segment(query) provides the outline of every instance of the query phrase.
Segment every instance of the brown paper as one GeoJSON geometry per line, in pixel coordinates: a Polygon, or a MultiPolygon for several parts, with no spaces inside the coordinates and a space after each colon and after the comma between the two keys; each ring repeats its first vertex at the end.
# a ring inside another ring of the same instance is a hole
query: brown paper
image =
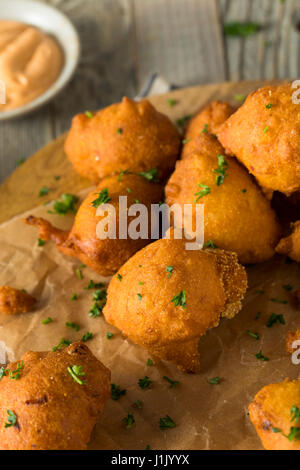
{"type": "MultiPolygon", "coordinates": [[[[118,401],[109,400],[103,415],[96,427],[89,448],[94,449],[144,449],[148,444],[153,449],[261,449],[261,445],[247,415],[247,408],[256,392],[266,384],[283,380],[287,376],[294,380],[299,374],[299,366],[294,365],[284,349],[285,335],[288,330],[300,327],[300,313],[292,306],[290,294],[282,286],[288,283],[299,289],[300,266],[295,263],[287,264],[283,258],[275,258],[269,262],[248,268],[249,286],[242,311],[232,320],[223,320],[220,326],[209,331],[199,344],[202,357],[202,372],[198,375],[190,375],[179,372],[173,365],[154,358],[155,366],[145,366],[149,355],[145,350],[125,339],[101,317],[94,319],[87,316],[92,304],[92,290],[84,290],[90,279],[97,281],[104,280],[88,268],[81,269],[84,277],[80,281],[75,272],[80,263],[59,253],[50,241],[42,247],[37,246],[37,231],[23,222],[25,214],[0,226],[0,286],[5,284],[21,289],[25,289],[39,300],[34,312],[11,317],[0,315],[0,353],[6,352],[7,361],[18,359],[27,350],[48,350],[57,345],[62,337],[72,340],[80,339],[87,330],[95,335],[87,344],[93,352],[112,372],[112,382],[127,390],[127,394],[118,401]],[[286,325],[275,324],[272,328],[265,327],[271,312],[284,314],[286,325]],[[159,419],[167,414],[178,424],[176,428],[163,431],[159,429],[159,419]],[[138,379],[148,375],[153,382],[150,390],[143,391],[138,385],[138,379]],[[131,429],[126,429],[123,420],[128,410],[135,415],[135,423],[131,429]],[[64,325],[66,321],[78,322],[82,327],[78,333],[64,325]],[[162,376],[167,376],[181,383],[171,389],[162,376]],[[259,361],[254,355],[260,350],[271,360],[267,362],[259,361]],[[216,376],[223,378],[219,385],[210,385],[207,380],[216,376]],[[287,305],[269,301],[273,297],[290,301],[287,305]],[[255,340],[247,334],[246,330],[259,333],[261,339],[255,340]],[[40,323],[49,315],[55,321],[47,325],[40,323]],[[143,401],[143,409],[138,409],[133,404],[138,400],[143,401]],[[110,341],[105,337],[108,330],[116,335],[110,341]],[[78,301],[70,301],[74,292],[79,295],[78,301]],[[260,318],[255,320],[257,312],[261,312],[260,318]],[[264,295],[257,292],[264,289],[264,295]]],[[[43,206],[29,212],[47,218],[62,229],[72,225],[72,216],[49,215],[49,206],[43,206]]]]}

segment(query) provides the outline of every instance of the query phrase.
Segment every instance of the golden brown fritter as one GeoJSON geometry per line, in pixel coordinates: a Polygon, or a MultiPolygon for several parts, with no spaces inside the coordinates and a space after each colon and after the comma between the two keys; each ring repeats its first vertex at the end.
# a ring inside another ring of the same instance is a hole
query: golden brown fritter
{"type": "Polygon", "coordinates": [[[209,329],[217,326],[222,317],[232,318],[241,309],[241,302],[247,287],[247,278],[245,270],[238,262],[236,255],[219,250],[186,250],[184,240],[170,238],[159,240],[149,245],[137,253],[120,268],[118,275],[113,277],[108,287],[107,302],[103,312],[107,321],[119,329],[134,342],[144,347],[152,354],[166,360],[176,363],[181,370],[192,372],[199,372],[200,364],[198,349],[199,338],[209,329]]]}
{"type": "Polygon", "coordinates": [[[220,127],[229,117],[234,112],[234,108],[227,103],[215,100],[203,108],[190,120],[185,136],[186,143],[184,144],[182,152],[182,158],[185,158],[189,153],[197,148],[197,143],[196,141],[197,137],[203,133],[209,133],[216,135],[220,127]]]}
{"type": "MultiPolygon", "coordinates": [[[[150,204],[160,202],[163,195],[162,186],[154,182],[150,182],[144,177],[132,174],[121,174],[103,180],[87,197],[82,203],[76,215],[74,223],[70,233],[55,228],[46,220],[30,216],[25,220],[28,224],[36,226],[39,230],[39,237],[45,240],[51,240],[57,244],[57,248],[66,255],[77,258],[100,274],[106,276],[111,275],[117,271],[121,265],[137,251],[149,243],[150,239],[119,239],[119,196],[127,196],[127,203],[128,207],[138,202],[146,205],[149,213],[149,228],[150,226],[150,204]],[[99,239],[96,233],[97,225],[107,214],[96,216],[97,209],[92,203],[102,194],[110,199],[106,201],[116,209],[116,238],[99,239]]],[[[131,215],[128,219],[128,224],[135,218],[131,215]]]]}
{"type": "Polygon", "coordinates": [[[0,312],[9,315],[14,315],[20,313],[26,313],[32,311],[33,307],[37,300],[25,291],[16,289],[9,286],[0,286],[0,312]]]}
{"type": "Polygon", "coordinates": [[[300,347],[300,329],[298,329],[294,332],[290,331],[286,334],[286,350],[289,354],[293,354],[294,351],[300,347]],[[296,341],[299,341],[299,344],[295,344],[294,346],[296,347],[293,347],[293,343],[296,341]]]}
{"type": "Polygon", "coordinates": [[[260,185],[266,189],[279,191],[288,194],[300,189],[300,110],[299,105],[292,102],[292,95],[294,91],[289,83],[276,86],[266,86],[250,94],[242,106],[223,124],[218,132],[218,138],[228,153],[237,157],[255,177],[260,185]]]}
{"type": "Polygon", "coordinates": [[[276,252],[288,256],[296,262],[300,262],[300,221],[296,221],[292,226],[292,231],[291,235],[281,239],[279,243],[276,248],[276,252]]]}
{"type": "Polygon", "coordinates": [[[300,450],[300,381],[285,379],[282,383],[271,384],[264,387],[258,392],[249,407],[250,418],[262,443],[263,447],[267,450],[300,450]]]}
{"type": "Polygon", "coordinates": [[[125,170],[130,170],[136,172],[147,171],[153,168],[157,168],[162,179],[166,178],[172,170],[179,155],[181,143],[179,133],[168,117],[160,113],[146,100],[136,102],[124,97],[121,103],[114,104],[90,115],[90,113],[80,114],[74,117],[72,125],[65,144],[65,151],[77,172],[82,175],[97,183],[101,179],[108,175],[125,170]]]}
{"type": "Polygon", "coordinates": [[[64,349],[53,352],[27,352],[20,361],[8,365],[8,371],[0,381],[0,450],[82,450],[86,449],[92,430],[98,419],[110,394],[110,372],[90,351],[84,343],[77,342],[64,349]],[[9,371],[13,371],[14,381],[10,376],[9,371]]]}
{"type": "Polygon", "coordinates": [[[270,205],[248,173],[235,158],[224,158],[224,149],[212,135],[201,134],[198,138],[198,150],[193,152],[183,160],[177,162],[175,171],[171,176],[165,189],[166,201],[170,206],[176,203],[181,205],[188,204],[193,204],[193,221],[195,221],[196,202],[204,205],[204,236],[206,244],[211,240],[217,247],[237,253],[240,261],[247,264],[265,261],[273,256],[275,247],[280,237],[280,228],[273,210],[270,205]]]}

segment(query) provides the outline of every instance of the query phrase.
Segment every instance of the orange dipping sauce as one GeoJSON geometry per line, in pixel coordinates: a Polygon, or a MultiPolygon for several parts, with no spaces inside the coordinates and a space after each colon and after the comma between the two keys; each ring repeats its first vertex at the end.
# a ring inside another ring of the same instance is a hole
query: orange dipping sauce
{"type": "Polygon", "coordinates": [[[61,48],[55,39],[35,27],[20,22],[5,20],[0,21],[0,81],[5,84],[6,92],[6,104],[1,104],[0,98],[0,112],[20,107],[32,101],[46,91],[56,80],[60,74],[63,66],[64,56],[61,48]]]}

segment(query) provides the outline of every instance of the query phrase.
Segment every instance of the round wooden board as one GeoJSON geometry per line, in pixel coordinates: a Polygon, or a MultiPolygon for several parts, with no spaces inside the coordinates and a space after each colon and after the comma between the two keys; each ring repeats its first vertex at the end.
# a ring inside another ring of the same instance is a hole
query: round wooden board
{"type": "MultiPolygon", "coordinates": [[[[41,204],[57,198],[63,193],[68,192],[75,193],[91,185],[89,181],[75,173],[63,150],[65,135],[51,142],[28,159],[13,172],[3,183],[0,187],[0,223],[4,222],[15,216],[41,204]],[[39,197],[39,191],[44,185],[51,190],[47,196],[39,197]]],[[[249,82],[229,82],[199,86],[176,90],[167,94],[154,96],[148,99],[161,111],[166,114],[174,121],[187,114],[192,114],[204,105],[215,99],[225,100],[236,106],[241,104],[235,97],[239,95],[246,95],[253,90],[269,83],[278,83],[278,81],[253,81],[249,82]],[[175,106],[169,107],[168,98],[172,98],[176,100],[175,106]]]]}

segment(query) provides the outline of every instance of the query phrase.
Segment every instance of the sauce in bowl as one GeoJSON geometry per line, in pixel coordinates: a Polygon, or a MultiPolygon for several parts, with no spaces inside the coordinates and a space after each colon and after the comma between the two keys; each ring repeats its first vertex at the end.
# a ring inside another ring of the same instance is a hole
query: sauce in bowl
{"type": "Polygon", "coordinates": [[[63,65],[64,58],[62,49],[54,38],[38,29],[32,26],[20,22],[5,20],[0,21],[0,81],[3,89],[3,83],[5,84],[6,94],[6,104],[0,104],[0,112],[20,107],[30,102],[47,91],[60,75],[63,65]]]}

